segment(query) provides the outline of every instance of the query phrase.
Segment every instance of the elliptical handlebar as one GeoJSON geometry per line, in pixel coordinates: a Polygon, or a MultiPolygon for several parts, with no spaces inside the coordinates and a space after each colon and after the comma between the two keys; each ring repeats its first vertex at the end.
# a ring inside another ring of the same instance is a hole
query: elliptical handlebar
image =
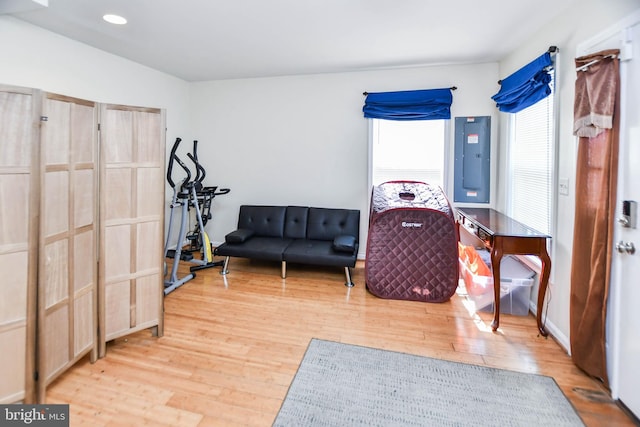
{"type": "Polygon", "coordinates": [[[191,158],[195,165],[197,170],[197,174],[196,181],[200,183],[201,184],[206,176],[206,171],[203,166],[199,163],[198,154],[198,140],[194,140],[193,143],[193,156],[189,158],[191,158]],[[199,175],[202,174],[202,176],[199,175]]]}
{"type": "Polygon", "coordinates": [[[187,176],[183,182],[182,183],[182,188],[189,185],[191,182],[191,174],[190,170],[182,160],[175,154],[173,154],[172,158],[182,167],[185,172],[187,176]]]}
{"type": "Polygon", "coordinates": [[[187,156],[192,160],[195,165],[197,173],[194,182],[199,185],[202,186],[202,182],[204,179],[206,175],[205,169],[203,167],[198,161],[196,156],[192,155],[191,153],[187,153],[187,156]]]}
{"type": "Polygon", "coordinates": [[[206,176],[206,171],[199,161],[197,152],[198,140],[193,140],[193,153],[188,153],[186,154],[194,164],[196,169],[196,175],[192,182],[192,174],[188,166],[176,154],[179,146],[182,141],[181,137],[177,137],[172,147],[167,168],[167,180],[171,187],[175,189],[176,185],[172,177],[173,171],[173,163],[177,162],[186,174],[186,178],[181,182],[181,189],[194,186],[199,193],[204,190],[212,196],[216,196],[228,194],[230,191],[229,187],[220,189],[216,186],[212,187],[204,187],[203,182],[206,176]]]}
{"type": "MultiPolygon", "coordinates": [[[[178,137],[174,143],[171,152],[167,169],[167,180],[173,189],[174,187],[175,189],[175,183],[172,178],[172,175],[173,163],[176,157],[176,152],[181,141],[181,138],[178,137]]],[[[190,172],[189,175],[190,177],[190,172]]]]}
{"type": "Polygon", "coordinates": [[[217,191],[214,191],[214,196],[223,195],[227,194],[231,191],[230,190],[229,188],[223,188],[217,191]]]}

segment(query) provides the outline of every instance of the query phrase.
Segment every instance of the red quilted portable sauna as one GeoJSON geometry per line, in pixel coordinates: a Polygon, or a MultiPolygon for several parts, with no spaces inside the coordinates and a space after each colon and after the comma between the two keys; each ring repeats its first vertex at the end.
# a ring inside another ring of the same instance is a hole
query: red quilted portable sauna
{"type": "Polygon", "coordinates": [[[414,181],[391,181],[373,187],[371,201],[369,226],[365,266],[365,278],[367,289],[373,294],[382,298],[420,301],[427,302],[446,302],[455,293],[458,283],[458,236],[452,207],[440,187],[414,181]]]}

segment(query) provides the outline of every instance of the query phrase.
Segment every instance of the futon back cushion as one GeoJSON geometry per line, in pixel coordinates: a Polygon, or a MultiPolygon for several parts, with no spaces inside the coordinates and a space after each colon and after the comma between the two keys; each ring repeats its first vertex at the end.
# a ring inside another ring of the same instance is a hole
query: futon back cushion
{"type": "Polygon", "coordinates": [[[306,235],[309,207],[288,206],[286,210],[285,225],[284,236],[288,238],[299,239],[305,239],[306,235]]]}
{"type": "Polygon", "coordinates": [[[309,213],[307,231],[307,238],[315,240],[326,240],[333,241],[334,238],[341,235],[349,235],[353,236],[357,239],[359,235],[359,210],[319,208],[315,208],[311,207],[309,213]]]}
{"type": "Polygon", "coordinates": [[[284,229],[286,206],[268,206],[242,205],[240,209],[238,225],[238,229],[242,229],[253,230],[256,236],[269,237],[278,237],[282,238],[284,233],[284,229]]]}

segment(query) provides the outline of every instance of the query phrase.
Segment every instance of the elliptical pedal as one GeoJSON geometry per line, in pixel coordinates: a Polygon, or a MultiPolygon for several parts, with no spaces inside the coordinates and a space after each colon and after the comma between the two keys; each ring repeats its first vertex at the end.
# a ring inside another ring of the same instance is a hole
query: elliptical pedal
{"type": "MultiPolygon", "coordinates": [[[[180,260],[183,261],[190,261],[194,258],[192,254],[193,253],[183,251],[180,255],[180,260]]],[[[174,259],[175,257],[175,250],[172,249],[167,251],[166,257],[169,258],[174,259]]]]}

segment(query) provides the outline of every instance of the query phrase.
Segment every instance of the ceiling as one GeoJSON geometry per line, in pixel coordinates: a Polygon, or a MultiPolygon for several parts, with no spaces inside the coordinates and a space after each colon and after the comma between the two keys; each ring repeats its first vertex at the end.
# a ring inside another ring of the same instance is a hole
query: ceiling
{"type": "Polygon", "coordinates": [[[0,13],[8,13],[22,20],[86,44],[189,81],[194,81],[339,72],[431,65],[491,62],[500,60],[576,0],[296,0],[47,0],[5,0],[7,6],[0,8],[0,13]],[[128,24],[121,26],[106,23],[101,18],[106,13],[115,13],[127,18],[128,24]]]}

